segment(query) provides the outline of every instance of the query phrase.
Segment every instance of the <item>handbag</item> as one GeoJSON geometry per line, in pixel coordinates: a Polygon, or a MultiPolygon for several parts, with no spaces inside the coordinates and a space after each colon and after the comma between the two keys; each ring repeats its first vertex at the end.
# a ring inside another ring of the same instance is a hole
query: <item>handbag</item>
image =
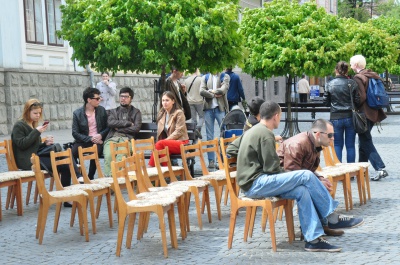
{"type": "Polygon", "coordinates": [[[354,129],[356,133],[361,134],[365,133],[368,129],[367,119],[365,113],[357,111],[354,106],[353,98],[352,93],[351,86],[348,82],[348,86],[350,90],[350,94],[352,107],[352,118],[354,129]]]}
{"type": "Polygon", "coordinates": [[[59,152],[63,150],[60,144],[58,143],[54,143],[56,144],[47,145],[43,145],[38,149],[37,154],[39,157],[42,156],[50,156],[50,151],[59,152]]]}

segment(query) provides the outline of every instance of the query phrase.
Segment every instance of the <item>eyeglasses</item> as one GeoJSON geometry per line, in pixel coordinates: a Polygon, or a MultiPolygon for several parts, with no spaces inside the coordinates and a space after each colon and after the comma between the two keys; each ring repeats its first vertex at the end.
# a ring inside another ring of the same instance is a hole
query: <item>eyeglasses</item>
{"type": "Polygon", "coordinates": [[[103,98],[101,97],[92,97],[94,98],[89,98],[91,99],[99,101],[103,98]]]}
{"type": "Polygon", "coordinates": [[[36,107],[43,107],[43,103],[37,102],[33,102],[35,103],[32,103],[30,107],[33,107],[31,106],[36,107]]]}
{"type": "Polygon", "coordinates": [[[131,96],[121,95],[119,97],[124,99],[131,98],[129,97],[131,96]]]}
{"type": "MultiPolygon", "coordinates": [[[[329,139],[333,137],[334,135],[334,133],[318,132],[320,133],[325,134],[326,134],[329,139]]],[[[317,132],[313,132],[316,133],[317,133],[317,132]]]]}

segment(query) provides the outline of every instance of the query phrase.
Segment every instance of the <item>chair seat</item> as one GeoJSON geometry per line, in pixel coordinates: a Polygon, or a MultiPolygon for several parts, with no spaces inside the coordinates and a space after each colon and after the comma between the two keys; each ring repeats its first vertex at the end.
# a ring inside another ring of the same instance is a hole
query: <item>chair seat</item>
{"type": "Polygon", "coordinates": [[[131,207],[141,207],[158,206],[156,205],[162,206],[164,207],[172,204],[175,203],[176,199],[175,197],[163,197],[165,198],[155,199],[138,200],[134,200],[127,202],[127,205],[131,207]]]}
{"type": "Polygon", "coordinates": [[[1,173],[0,174],[0,182],[5,182],[19,179],[20,177],[15,174],[13,173],[15,172],[3,172],[1,173]]]}
{"type": "Polygon", "coordinates": [[[209,182],[207,181],[199,180],[195,179],[197,180],[180,181],[171,182],[168,186],[172,186],[170,187],[177,186],[196,187],[205,187],[209,185],[209,182]]]}
{"type": "Polygon", "coordinates": [[[370,164],[369,162],[356,162],[354,163],[338,163],[335,165],[355,165],[360,167],[367,168],[371,165],[370,164]]]}
{"type": "Polygon", "coordinates": [[[153,187],[149,188],[149,191],[154,192],[166,191],[171,190],[183,192],[185,192],[189,191],[189,186],[185,186],[181,185],[182,186],[177,185],[173,186],[161,187],[153,187]]]}
{"type": "Polygon", "coordinates": [[[91,184],[81,184],[73,185],[65,187],[63,188],[69,190],[74,190],[78,189],[79,190],[90,190],[94,191],[101,190],[105,188],[110,187],[110,184],[106,183],[95,183],[91,184]]]}
{"type": "Polygon", "coordinates": [[[52,191],[49,192],[50,196],[58,198],[61,198],[74,196],[83,195],[88,196],[87,192],[83,191],[85,190],[73,189],[64,189],[66,190],[52,191]]]}
{"type": "Polygon", "coordinates": [[[173,190],[172,189],[168,190],[159,191],[147,192],[143,192],[136,195],[137,198],[140,199],[146,199],[144,200],[151,199],[162,199],[168,197],[174,197],[175,199],[183,195],[183,192],[177,190],[173,190]]]}
{"type": "Polygon", "coordinates": [[[219,181],[227,179],[225,178],[225,174],[220,174],[222,175],[216,174],[210,174],[208,175],[204,175],[200,177],[197,177],[194,179],[199,180],[214,180],[219,181]]]}
{"type": "Polygon", "coordinates": [[[242,194],[238,197],[240,200],[247,201],[254,201],[265,200],[269,200],[273,202],[276,202],[282,200],[286,200],[279,197],[274,197],[258,198],[251,198],[247,197],[243,194],[242,194]]]}
{"type": "MultiPolygon", "coordinates": [[[[90,181],[94,184],[102,184],[104,185],[106,183],[111,184],[109,185],[113,184],[113,178],[107,177],[103,177],[105,178],[100,178],[92,180],[90,181]]],[[[118,184],[123,185],[121,184],[125,184],[125,178],[118,178],[118,184]]],[[[131,182],[136,180],[136,178],[135,176],[131,176],[129,177],[131,182]]]]}
{"type": "MultiPolygon", "coordinates": [[[[210,172],[209,171],[210,175],[221,175],[225,176],[225,171],[223,170],[219,170],[210,172]]],[[[237,171],[233,171],[231,172],[230,173],[230,177],[232,178],[236,178],[237,174],[237,171]]]]}
{"type": "Polygon", "coordinates": [[[360,169],[360,166],[347,164],[340,164],[342,165],[330,166],[322,168],[323,169],[315,172],[325,177],[326,176],[330,176],[334,177],[342,175],[348,173],[352,172],[357,171],[360,169]]]}

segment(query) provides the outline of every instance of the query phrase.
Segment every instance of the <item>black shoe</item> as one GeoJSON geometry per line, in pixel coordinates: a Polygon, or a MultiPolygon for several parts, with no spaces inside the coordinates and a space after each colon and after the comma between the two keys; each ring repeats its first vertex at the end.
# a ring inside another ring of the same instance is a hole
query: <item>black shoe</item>
{"type": "Polygon", "coordinates": [[[344,232],[343,230],[331,229],[327,226],[323,226],[324,232],[326,236],[341,236],[345,233],[344,232]]]}
{"type": "Polygon", "coordinates": [[[350,228],[358,226],[362,224],[363,224],[364,220],[363,218],[350,217],[346,216],[339,216],[339,221],[335,224],[329,223],[328,221],[328,225],[330,229],[337,229],[350,228]]]}
{"type": "Polygon", "coordinates": [[[71,208],[72,206],[72,204],[68,202],[64,202],[63,205],[64,207],[71,208]]]}
{"type": "Polygon", "coordinates": [[[318,242],[313,244],[309,242],[306,242],[305,245],[305,249],[306,251],[315,252],[339,252],[343,249],[342,248],[332,245],[327,241],[324,238],[320,237],[319,239],[318,237],[318,242]]]}

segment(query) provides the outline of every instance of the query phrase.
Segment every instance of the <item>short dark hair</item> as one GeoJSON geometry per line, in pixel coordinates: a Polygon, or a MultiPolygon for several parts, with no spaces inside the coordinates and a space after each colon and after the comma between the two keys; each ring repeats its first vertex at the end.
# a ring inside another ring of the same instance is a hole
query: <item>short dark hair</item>
{"type": "Polygon", "coordinates": [[[133,90],[129,87],[123,87],[122,89],[121,87],[119,94],[121,95],[123,93],[129,93],[130,96],[133,100],[134,94],[133,90]]]}
{"type": "Polygon", "coordinates": [[[307,76],[304,74],[302,74],[302,78],[305,78],[307,76]]]}
{"type": "Polygon", "coordinates": [[[259,114],[261,105],[266,101],[260,97],[253,97],[248,104],[248,107],[251,115],[257,116],[259,114]]]}
{"type": "Polygon", "coordinates": [[[327,130],[327,125],[329,124],[333,126],[331,122],[327,120],[323,119],[319,119],[315,120],[312,124],[311,130],[312,128],[312,130],[325,131],[327,130]]]}
{"type": "Polygon", "coordinates": [[[88,87],[83,91],[83,97],[84,103],[88,103],[88,99],[90,98],[94,98],[94,95],[99,95],[102,93],[98,90],[100,89],[88,87]]]}
{"type": "Polygon", "coordinates": [[[281,112],[281,110],[279,104],[275,102],[271,101],[265,101],[260,107],[260,115],[261,119],[265,120],[269,120],[275,115],[281,112]]]}
{"type": "Polygon", "coordinates": [[[336,65],[335,69],[340,75],[345,76],[346,76],[348,72],[349,66],[345,61],[339,61],[336,65]]]}
{"type": "Polygon", "coordinates": [[[110,76],[109,72],[105,71],[101,73],[101,77],[103,74],[108,74],[106,75],[110,76]]]}

